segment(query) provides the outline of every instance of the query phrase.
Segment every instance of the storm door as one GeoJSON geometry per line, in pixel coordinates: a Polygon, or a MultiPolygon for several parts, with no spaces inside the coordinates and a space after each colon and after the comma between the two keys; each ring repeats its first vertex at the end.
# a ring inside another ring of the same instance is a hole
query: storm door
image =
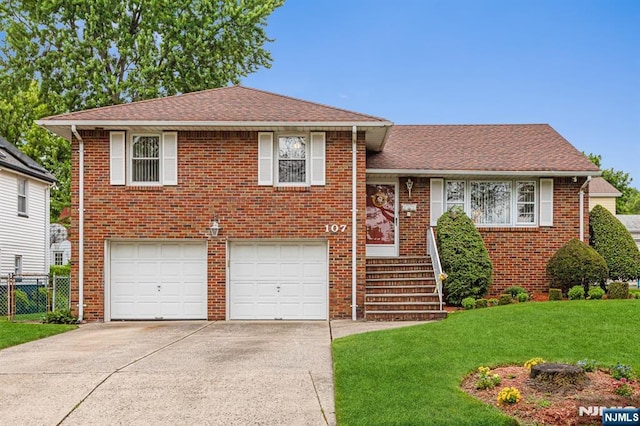
{"type": "Polygon", "coordinates": [[[366,255],[369,257],[393,257],[398,255],[397,199],[398,182],[385,182],[383,183],[367,183],[366,188],[366,255]]]}

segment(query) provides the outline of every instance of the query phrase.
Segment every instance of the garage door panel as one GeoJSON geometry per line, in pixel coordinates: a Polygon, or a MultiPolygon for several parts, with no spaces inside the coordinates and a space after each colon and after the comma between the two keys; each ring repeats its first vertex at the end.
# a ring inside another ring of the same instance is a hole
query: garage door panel
{"type": "Polygon", "coordinates": [[[111,285],[111,319],[207,319],[207,284],[206,245],[201,243],[150,242],[113,242],[110,247],[111,261],[110,265],[111,285]]]}
{"type": "Polygon", "coordinates": [[[230,319],[327,319],[327,295],[328,291],[327,268],[327,243],[317,242],[267,242],[237,243],[230,244],[229,297],[229,309],[230,319]]]}

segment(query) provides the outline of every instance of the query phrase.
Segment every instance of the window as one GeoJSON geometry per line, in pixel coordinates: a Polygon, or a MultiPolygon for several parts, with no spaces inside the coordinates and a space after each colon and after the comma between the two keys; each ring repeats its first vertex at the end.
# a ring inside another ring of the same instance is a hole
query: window
{"type": "Polygon", "coordinates": [[[160,137],[156,135],[132,135],[132,142],[131,169],[132,173],[131,180],[133,184],[139,184],[160,183],[160,137]]]}
{"type": "Polygon", "coordinates": [[[15,256],[14,265],[14,271],[15,275],[22,275],[22,257],[21,255],[17,255],[15,256]]]}
{"type": "Polygon", "coordinates": [[[507,225],[511,223],[511,182],[486,182],[472,181],[470,184],[470,205],[471,217],[474,223],[484,225],[507,225]]]}
{"type": "Polygon", "coordinates": [[[465,205],[464,201],[465,201],[465,181],[447,181],[446,186],[446,207],[447,211],[455,207],[460,208],[464,210],[465,205]]]}
{"type": "Polygon", "coordinates": [[[536,201],[536,189],[535,182],[517,182],[517,224],[535,224],[536,220],[536,207],[535,209],[536,201]]]}
{"type": "MultiPolygon", "coordinates": [[[[444,187],[445,193],[445,208],[449,210],[455,207],[463,208],[476,225],[485,226],[536,225],[538,220],[537,214],[538,206],[537,186],[535,181],[502,181],[474,180],[468,181],[452,180],[446,182],[444,187]]],[[[549,226],[546,221],[544,226],[549,226]]]]}
{"type": "Polygon", "coordinates": [[[28,185],[26,179],[19,178],[17,182],[17,207],[18,215],[27,216],[27,197],[28,185]]]}
{"type": "Polygon", "coordinates": [[[326,136],[324,132],[312,132],[300,135],[275,135],[270,132],[259,132],[258,137],[258,185],[281,186],[318,186],[325,185],[325,178],[326,136]]]}
{"type": "Polygon", "coordinates": [[[306,155],[307,147],[306,138],[303,136],[282,136],[278,138],[278,182],[282,184],[306,184],[307,180],[307,175],[306,171],[307,167],[306,155]]]}
{"type": "Polygon", "coordinates": [[[142,186],[177,185],[178,181],[177,168],[178,144],[177,132],[164,132],[160,134],[133,134],[128,137],[124,131],[111,131],[110,136],[110,185],[135,185],[142,186]]]}
{"type": "Polygon", "coordinates": [[[63,252],[61,251],[57,251],[55,252],[54,253],[54,265],[64,265],[64,259],[63,252]]]}

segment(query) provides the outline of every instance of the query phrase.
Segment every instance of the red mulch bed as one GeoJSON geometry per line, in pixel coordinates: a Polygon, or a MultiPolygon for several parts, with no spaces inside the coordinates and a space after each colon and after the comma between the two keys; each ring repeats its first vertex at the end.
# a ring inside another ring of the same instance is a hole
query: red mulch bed
{"type": "Polygon", "coordinates": [[[587,384],[581,389],[576,388],[552,391],[541,391],[532,386],[533,381],[529,377],[529,370],[523,367],[515,366],[493,368],[489,374],[498,374],[501,378],[501,384],[492,389],[478,390],[474,387],[478,377],[474,372],[464,379],[461,386],[464,391],[486,403],[496,407],[508,415],[527,425],[601,425],[601,416],[579,415],[579,407],[640,407],[640,383],[637,381],[630,383],[634,390],[632,397],[617,396],[613,391],[614,385],[619,382],[613,378],[606,372],[600,370],[586,374],[589,380],[587,384]],[[516,387],[520,392],[523,398],[518,403],[510,405],[501,404],[497,403],[497,395],[503,387],[516,387]]]}

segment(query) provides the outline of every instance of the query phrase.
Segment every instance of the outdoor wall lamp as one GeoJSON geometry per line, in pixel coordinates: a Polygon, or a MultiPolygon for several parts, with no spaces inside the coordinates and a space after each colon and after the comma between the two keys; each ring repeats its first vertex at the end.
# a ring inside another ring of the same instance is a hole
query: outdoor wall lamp
{"type": "Polygon", "coordinates": [[[212,221],[209,231],[210,230],[211,237],[217,237],[222,229],[222,225],[221,227],[217,216],[216,215],[212,221]]]}
{"type": "Polygon", "coordinates": [[[408,199],[411,200],[411,194],[414,183],[410,177],[406,182],[406,186],[408,191],[408,199]]]}

